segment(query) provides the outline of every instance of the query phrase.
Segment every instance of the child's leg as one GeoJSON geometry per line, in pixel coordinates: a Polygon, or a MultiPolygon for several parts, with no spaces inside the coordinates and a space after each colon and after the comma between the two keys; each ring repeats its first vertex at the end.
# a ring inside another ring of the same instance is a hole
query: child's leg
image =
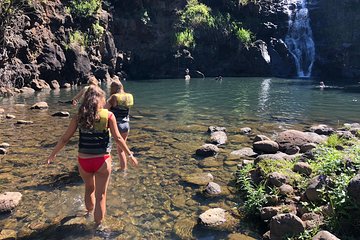
{"type": "MultiPolygon", "coordinates": [[[[127,160],[125,152],[117,145],[117,150],[119,158],[120,164],[120,170],[127,170],[127,160]]],[[[125,142],[126,142],[128,135],[129,132],[122,132],[120,133],[125,142]]]]}
{"type": "Polygon", "coordinates": [[[96,200],[94,214],[94,218],[95,222],[97,225],[101,224],[106,212],[106,194],[111,172],[111,157],[109,157],[95,174],[95,196],[96,200]]]}
{"type": "Polygon", "coordinates": [[[94,192],[95,188],[95,180],[94,175],[95,174],[84,171],[80,165],[79,165],[78,169],[79,169],[80,176],[81,176],[85,184],[85,204],[86,208],[89,213],[93,211],[95,202],[95,196],[94,192]]]}

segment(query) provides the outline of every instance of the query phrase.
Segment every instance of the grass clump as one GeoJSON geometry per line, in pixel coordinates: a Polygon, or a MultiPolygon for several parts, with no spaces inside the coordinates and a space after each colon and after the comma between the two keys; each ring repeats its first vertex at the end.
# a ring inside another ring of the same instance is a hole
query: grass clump
{"type": "Polygon", "coordinates": [[[196,47],[195,46],[195,42],[193,30],[189,29],[185,29],[184,31],[177,33],[176,34],[176,45],[179,46],[190,48],[196,47]]]}
{"type": "Polygon", "coordinates": [[[196,28],[202,26],[212,27],[214,24],[214,19],[212,15],[211,14],[211,10],[207,5],[200,3],[196,0],[189,0],[186,6],[185,11],[182,12],[180,19],[181,23],[185,25],[192,28],[196,28]]]}
{"type": "Polygon", "coordinates": [[[100,0],[74,0],[70,2],[70,13],[78,17],[87,17],[92,16],[97,13],[98,10],[100,9],[102,1],[100,0]]]}
{"type": "Polygon", "coordinates": [[[263,176],[267,176],[273,172],[277,172],[282,174],[288,177],[288,180],[290,184],[292,184],[303,181],[302,180],[302,176],[299,174],[292,171],[294,164],[293,162],[286,160],[278,160],[264,159],[259,162],[258,165],[259,168],[262,173],[263,176]]]}

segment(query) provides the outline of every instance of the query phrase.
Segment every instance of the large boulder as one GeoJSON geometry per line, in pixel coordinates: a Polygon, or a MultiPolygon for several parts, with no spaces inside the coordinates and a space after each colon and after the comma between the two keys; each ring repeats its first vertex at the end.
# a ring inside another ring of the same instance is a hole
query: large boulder
{"type": "Polygon", "coordinates": [[[326,142],[326,137],[321,136],[315,133],[309,132],[303,132],[296,130],[286,130],[288,131],[281,132],[276,139],[276,141],[279,145],[281,151],[286,151],[286,149],[291,147],[296,146],[300,147],[300,149],[305,145],[311,143],[319,144],[324,142],[325,140],[326,142]]]}
{"type": "Polygon", "coordinates": [[[69,48],[66,53],[66,61],[67,59],[66,66],[66,70],[70,77],[71,75],[74,83],[83,82],[85,82],[86,78],[91,72],[91,67],[90,60],[87,53],[85,52],[81,46],[76,45],[72,44],[69,48]]]}
{"type": "Polygon", "coordinates": [[[258,141],[253,143],[253,147],[256,152],[264,153],[268,154],[272,154],[276,153],[279,149],[279,145],[275,142],[270,140],[265,140],[263,141],[258,141]]]}
{"type": "Polygon", "coordinates": [[[348,194],[348,195],[356,201],[359,202],[360,200],[360,174],[358,174],[350,181],[347,188],[348,194]]]}
{"type": "Polygon", "coordinates": [[[334,235],[327,231],[323,231],[325,230],[319,232],[311,239],[314,240],[341,240],[338,238],[334,235]]]}
{"type": "Polygon", "coordinates": [[[300,234],[304,232],[305,230],[305,225],[303,221],[300,218],[293,214],[289,213],[285,214],[280,214],[273,217],[270,222],[270,234],[271,240],[280,240],[287,236],[292,236],[300,234]]]}
{"type": "Polygon", "coordinates": [[[50,85],[45,81],[40,79],[35,79],[30,82],[31,88],[32,88],[36,91],[40,91],[44,89],[50,89],[50,85]]]}

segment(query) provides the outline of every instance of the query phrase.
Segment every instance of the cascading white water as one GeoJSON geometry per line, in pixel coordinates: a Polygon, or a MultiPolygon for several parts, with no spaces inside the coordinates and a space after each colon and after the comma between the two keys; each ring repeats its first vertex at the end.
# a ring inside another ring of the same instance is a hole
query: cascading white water
{"type": "Polygon", "coordinates": [[[306,4],[306,0],[285,0],[288,14],[289,15],[288,30],[288,35],[284,38],[290,52],[294,57],[297,70],[298,77],[303,77],[307,78],[311,76],[312,69],[315,58],[315,49],[308,11],[306,4]]]}

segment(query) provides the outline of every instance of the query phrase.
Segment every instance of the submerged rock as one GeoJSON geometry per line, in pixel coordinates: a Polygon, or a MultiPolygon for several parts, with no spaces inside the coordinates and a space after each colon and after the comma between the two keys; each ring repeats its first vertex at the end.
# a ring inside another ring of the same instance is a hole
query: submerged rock
{"type": "Polygon", "coordinates": [[[46,109],[48,108],[48,104],[45,102],[37,102],[39,103],[34,103],[36,104],[32,105],[30,109],[46,109]]]}
{"type": "Polygon", "coordinates": [[[194,174],[190,174],[183,177],[183,181],[193,184],[197,185],[201,185],[205,186],[206,185],[214,179],[213,175],[210,173],[192,173],[194,174]]]}
{"type": "Polygon", "coordinates": [[[249,133],[253,130],[249,127],[245,127],[240,129],[240,134],[251,134],[249,133]]]}
{"type": "Polygon", "coordinates": [[[226,132],[226,128],[225,127],[211,126],[208,128],[208,133],[211,133],[219,131],[226,132]]]}
{"type": "Polygon", "coordinates": [[[234,218],[230,213],[225,210],[221,208],[213,208],[206,211],[199,216],[198,223],[202,226],[215,230],[226,231],[233,231],[239,223],[239,220],[234,218]]]}
{"type": "Polygon", "coordinates": [[[258,154],[255,152],[254,152],[252,148],[246,147],[247,148],[243,148],[239,150],[233,151],[230,153],[230,157],[232,158],[236,158],[236,157],[240,159],[240,158],[253,157],[257,156],[258,154]]]}
{"type": "Polygon", "coordinates": [[[70,113],[65,111],[62,111],[54,113],[53,112],[52,116],[65,117],[69,117],[70,115],[70,113]]]}
{"type": "Polygon", "coordinates": [[[208,195],[215,196],[221,194],[222,190],[221,192],[221,186],[218,184],[213,182],[209,182],[206,187],[205,190],[205,191],[208,195]]]}
{"type": "Polygon", "coordinates": [[[225,132],[221,131],[217,131],[212,133],[211,134],[210,139],[210,143],[216,144],[219,145],[225,144],[227,141],[227,136],[225,132]]]}
{"type": "Polygon", "coordinates": [[[12,119],[16,118],[15,115],[7,114],[6,117],[8,119],[12,119]]]}
{"type": "Polygon", "coordinates": [[[205,144],[200,147],[200,148],[196,150],[196,155],[204,157],[214,156],[215,155],[219,152],[219,149],[216,145],[212,144],[205,144]]]}
{"type": "Polygon", "coordinates": [[[183,218],[176,221],[173,228],[176,235],[177,236],[181,239],[195,239],[192,234],[193,230],[196,225],[196,221],[194,221],[188,218],[183,218]]]}
{"type": "Polygon", "coordinates": [[[0,213],[3,212],[8,212],[15,208],[19,203],[22,197],[22,194],[18,192],[6,192],[2,194],[0,194],[0,213]]]}
{"type": "Polygon", "coordinates": [[[18,124],[33,124],[33,121],[22,120],[18,120],[17,123],[18,124]]]}

